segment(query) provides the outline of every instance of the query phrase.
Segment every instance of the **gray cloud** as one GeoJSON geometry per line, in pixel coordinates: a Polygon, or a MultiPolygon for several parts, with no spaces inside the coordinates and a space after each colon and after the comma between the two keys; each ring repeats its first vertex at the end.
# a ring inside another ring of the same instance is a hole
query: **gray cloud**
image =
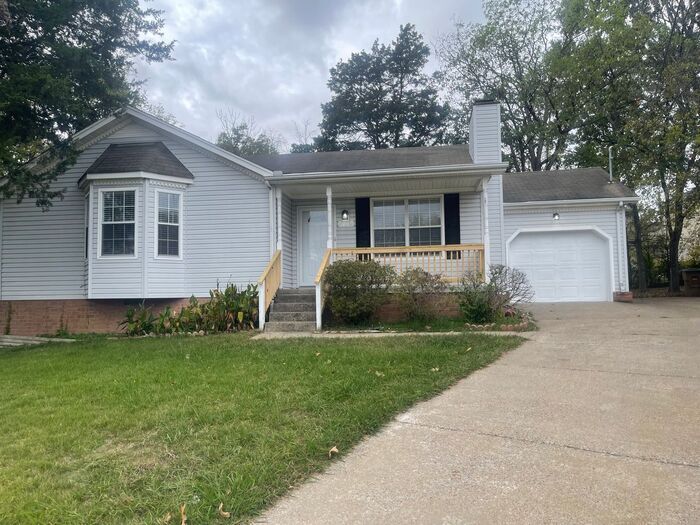
{"type": "MultiPolygon", "coordinates": [[[[477,20],[482,17],[480,0],[235,0],[155,0],[147,5],[163,10],[166,22],[164,39],[177,40],[172,61],[152,64],[137,63],[137,77],[147,80],[146,90],[152,102],[159,103],[190,131],[210,140],[214,139],[218,131],[217,109],[230,108],[244,116],[254,117],[259,126],[279,133],[290,143],[296,141],[295,122],[300,124],[308,119],[314,127],[320,121],[320,104],[331,97],[326,85],[329,68],[355,51],[368,48],[376,38],[387,43],[396,36],[400,24],[410,22],[415,24],[428,43],[434,43],[440,35],[450,31],[455,19],[466,21],[477,20]]],[[[430,66],[437,67],[434,59],[430,66]]]]}

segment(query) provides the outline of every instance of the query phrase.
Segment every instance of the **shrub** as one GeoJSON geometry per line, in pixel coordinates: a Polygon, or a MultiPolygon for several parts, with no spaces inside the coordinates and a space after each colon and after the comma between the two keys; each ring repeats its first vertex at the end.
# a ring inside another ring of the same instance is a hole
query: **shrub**
{"type": "Polygon", "coordinates": [[[165,334],[198,332],[203,330],[209,332],[220,332],[241,330],[255,327],[257,321],[258,305],[258,294],[256,285],[248,285],[246,289],[239,289],[234,285],[228,285],[224,290],[216,289],[210,291],[210,301],[201,304],[193,295],[188,304],[176,314],[169,305],[157,316],[154,316],[150,309],[142,303],[138,308],[130,308],[127,312],[124,320],[120,325],[128,335],[165,334]]]}
{"type": "Polygon", "coordinates": [[[396,281],[396,290],[400,307],[405,316],[410,320],[417,320],[426,321],[434,319],[437,315],[445,299],[445,293],[447,289],[447,284],[441,276],[428,273],[420,268],[406,270],[396,281]]]}
{"type": "Polygon", "coordinates": [[[494,322],[504,317],[511,311],[510,307],[525,302],[530,302],[534,296],[534,292],[526,276],[522,271],[502,265],[493,265],[489,267],[488,282],[484,282],[481,274],[471,273],[464,276],[459,289],[459,299],[460,309],[467,322],[481,324],[494,322]]]}
{"type": "Polygon", "coordinates": [[[144,303],[141,303],[137,308],[131,307],[127,310],[124,320],[120,324],[120,325],[128,335],[145,335],[153,332],[154,326],[155,318],[150,308],[146,307],[144,303]]]}
{"type": "Polygon", "coordinates": [[[375,261],[360,261],[340,260],[330,265],[326,271],[325,281],[329,308],[333,317],[344,322],[354,324],[369,320],[374,314],[376,310],[386,299],[389,287],[393,281],[395,274],[393,268],[379,264],[375,261]]]}

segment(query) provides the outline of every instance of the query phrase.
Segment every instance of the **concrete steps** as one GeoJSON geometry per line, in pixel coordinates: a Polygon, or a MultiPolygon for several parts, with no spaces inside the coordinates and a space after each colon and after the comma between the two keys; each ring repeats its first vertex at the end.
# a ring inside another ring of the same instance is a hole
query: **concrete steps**
{"type": "Polygon", "coordinates": [[[315,330],[315,289],[311,288],[302,288],[298,289],[280,289],[277,294],[274,300],[270,311],[269,320],[265,325],[265,332],[311,332],[315,330]]]}

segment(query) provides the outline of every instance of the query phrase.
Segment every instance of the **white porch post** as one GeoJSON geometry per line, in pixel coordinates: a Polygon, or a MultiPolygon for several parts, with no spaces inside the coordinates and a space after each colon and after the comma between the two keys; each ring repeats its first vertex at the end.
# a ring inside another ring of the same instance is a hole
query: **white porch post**
{"type": "Polygon", "coordinates": [[[276,247],[277,251],[282,249],[282,190],[278,187],[276,190],[276,220],[277,224],[276,247]]]}
{"type": "Polygon", "coordinates": [[[489,216],[488,209],[488,201],[487,184],[489,179],[482,179],[481,188],[481,205],[482,240],[484,247],[484,269],[485,275],[483,276],[485,280],[488,280],[488,272],[490,264],[490,242],[488,216],[489,216]]]}
{"type": "Polygon", "coordinates": [[[331,186],[326,186],[327,206],[327,217],[328,229],[327,248],[333,248],[333,223],[334,221],[332,203],[332,190],[331,186]]]}

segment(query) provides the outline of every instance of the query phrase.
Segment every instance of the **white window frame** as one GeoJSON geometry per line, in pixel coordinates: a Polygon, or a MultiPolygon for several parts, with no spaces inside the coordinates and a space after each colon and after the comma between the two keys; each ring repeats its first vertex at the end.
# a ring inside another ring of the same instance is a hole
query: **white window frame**
{"type": "MultiPolygon", "coordinates": [[[[410,233],[408,203],[409,200],[428,199],[439,199],[440,203],[440,213],[441,245],[445,245],[445,227],[444,204],[444,194],[436,195],[413,195],[404,197],[402,196],[387,196],[370,198],[370,221],[371,243],[371,247],[376,248],[374,234],[375,230],[374,221],[374,205],[375,201],[398,200],[403,200],[404,204],[404,212],[405,246],[410,246],[410,233]]],[[[389,249],[392,247],[382,247],[382,249],[389,249]]]]}
{"type": "Polygon", "coordinates": [[[180,190],[170,189],[156,189],[154,192],[154,231],[153,235],[154,241],[154,259],[177,260],[182,260],[184,250],[183,237],[184,221],[183,210],[184,192],[180,190]],[[159,193],[171,194],[175,194],[179,195],[179,207],[178,216],[179,220],[178,225],[178,256],[166,255],[160,255],[158,252],[158,246],[159,204],[159,193]]]}
{"type": "Polygon", "coordinates": [[[139,198],[140,192],[138,186],[127,186],[123,187],[106,187],[98,189],[98,219],[97,246],[98,259],[118,260],[121,259],[133,260],[138,258],[139,220],[139,198]],[[103,255],[102,250],[102,230],[104,214],[103,215],[104,199],[103,194],[107,192],[117,192],[120,191],[134,191],[134,254],[130,255],[103,255]]]}

